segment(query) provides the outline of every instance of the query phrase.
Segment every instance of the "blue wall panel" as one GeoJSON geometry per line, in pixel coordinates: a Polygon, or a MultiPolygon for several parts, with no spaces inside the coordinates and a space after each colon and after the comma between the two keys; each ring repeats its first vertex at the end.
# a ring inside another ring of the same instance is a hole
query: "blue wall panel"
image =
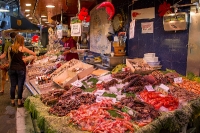
{"type": "MultiPolygon", "coordinates": [[[[184,31],[170,32],[164,31],[163,24],[163,18],[158,16],[158,11],[159,5],[164,1],[156,0],[139,0],[135,2],[132,6],[127,6],[131,4],[131,0],[111,0],[114,5],[116,9],[116,13],[120,13],[120,9],[121,7],[128,16],[129,21],[128,22],[130,22],[131,13],[131,10],[138,9],[153,7],[155,7],[155,18],[153,19],[148,19],[136,20],[135,31],[135,36],[134,38],[127,41],[127,54],[129,58],[143,58],[144,53],[153,52],[155,52],[161,62],[162,68],[164,71],[167,67],[169,69],[173,69],[180,73],[181,74],[186,75],[187,54],[188,34],[189,30],[188,29],[184,31]],[[151,22],[153,21],[154,23],[154,33],[144,34],[141,33],[141,23],[144,22],[151,22]]],[[[184,11],[189,13],[189,7],[183,7],[185,8],[180,8],[179,11],[184,11]]],[[[185,4],[190,3],[190,0],[185,0],[178,4],[185,4]]],[[[174,0],[168,0],[169,1],[166,1],[172,5],[174,4],[174,0]]],[[[128,34],[128,29],[127,32],[128,34]]]]}

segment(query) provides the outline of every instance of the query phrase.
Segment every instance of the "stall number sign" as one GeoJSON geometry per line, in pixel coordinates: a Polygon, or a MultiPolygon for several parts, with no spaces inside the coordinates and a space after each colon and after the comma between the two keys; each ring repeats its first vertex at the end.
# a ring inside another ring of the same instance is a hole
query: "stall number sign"
{"type": "Polygon", "coordinates": [[[182,83],[182,77],[176,77],[178,78],[174,78],[174,83],[182,83]]]}
{"type": "Polygon", "coordinates": [[[164,22],[177,21],[185,21],[186,20],[185,16],[186,18],[185,14],[173,14],[175,15],[164,16],[163,20],[164,18],[164,22]]]}

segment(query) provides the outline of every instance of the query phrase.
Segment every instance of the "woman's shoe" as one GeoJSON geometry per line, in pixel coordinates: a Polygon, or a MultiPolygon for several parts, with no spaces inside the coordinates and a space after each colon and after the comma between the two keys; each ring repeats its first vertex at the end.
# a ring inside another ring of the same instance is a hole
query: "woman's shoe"
{"type": "Polygon", "coordinates": [[[1,89],[0,94],[4,94],[4,90],[2,90],[1,89]]]}
{"type": "Polygon", "coordinates": [[[11,102],[12,107],[15,107],[15,103],[13,103],[11,102]]]}
{"type": "Polygon", "coordinates": [[[24,107],[24,104],[22,103],[20,104],[18,104],[18,108],[24,107]]]}

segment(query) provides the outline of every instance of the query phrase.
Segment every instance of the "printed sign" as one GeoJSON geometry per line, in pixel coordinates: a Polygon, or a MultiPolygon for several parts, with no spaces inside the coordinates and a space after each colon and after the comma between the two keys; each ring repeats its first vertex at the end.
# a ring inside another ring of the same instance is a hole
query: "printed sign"
{"type": "Polygon", "coordinates": [[[131,13],[132,20],[135,19],[148,19],[155,18],[155,8],[153,7],[149,8],[141,9],[132,10],[131,13]]]}
{"type": "Polygon", "coordinates": [[[142,33],[153,33],[153,22],[144,22],[146,23],[141,23],[142,33]]]}
{"type": "Polygon", "coordinates": [[[148,90],[146,91],[155,91],[152,86],[153,85],[148,85],[144,87],[148,90]]]}
{"type": "Polygon", "coordinates": [[[182,83],[182,77],[176,77],[178,78],[174,78],[174,83],[182,83]]]}
{"type": "Polygon", "coordinates": [[[79,80],[74,81],[76,82],[71,83],[71,85],[78,87],[82,87],[83,85],[83,83],[79,80]]]}
{"type": "Polygon", "coordinates": [[[81,36],[81,23],[74,23],[76,24],[71,24],[71,36],[81,36]]]}
{"type": "Polygon", "coordinates": [[[167,85],[161,84],[159,87],[163,89],[164,91],[168,92],[169,91],[169,87],[165,86],[167,85]]]}
{"type": "Polygon", "coordinates": [[[98,90],[93,94],[96,96],[102,96],[104,94],[105,90],[98,90]]]}

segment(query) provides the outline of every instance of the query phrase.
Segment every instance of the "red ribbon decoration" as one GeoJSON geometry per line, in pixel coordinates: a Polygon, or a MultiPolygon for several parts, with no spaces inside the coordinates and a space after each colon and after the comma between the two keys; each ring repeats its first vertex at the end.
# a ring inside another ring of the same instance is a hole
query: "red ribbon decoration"
{"type": "Polygon", "coordinates": [[[106,11],[109,16],[108,20],[111,20],[115,13],[115,9],[112,3],[110,2],[103,2],[95,9],[97,9],[105,7],[106,9],[106,11]]]}
{"type": "Polygon", "coordinates": [[[160,17],[164,16],[167,12],[172,12],[171,8],[170,7],[171,5],[165,1],[164,0],[163,4],[159,5],[159,10],[158,8],[159,15],[160,17]]]}

